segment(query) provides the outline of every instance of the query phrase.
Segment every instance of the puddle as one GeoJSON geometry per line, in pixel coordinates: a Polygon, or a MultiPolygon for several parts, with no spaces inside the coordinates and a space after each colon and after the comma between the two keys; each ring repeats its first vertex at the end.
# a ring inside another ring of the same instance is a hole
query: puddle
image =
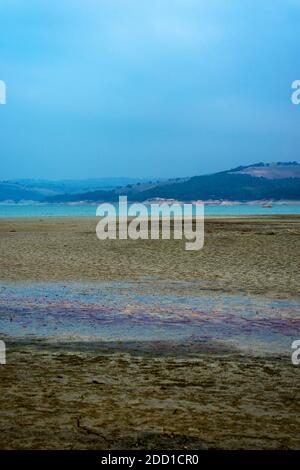
{"type": "Polygon", "coordinates": [[[73,283],[29,283],[19,284],[0,283],[0,334],[7,336],[27,338],[46,338],[68,340],[119,341],[178,341],[182,342],[187,340],[226,343],[247,351],[290,354],[291,342],[300,338],[300,303],[294,300],[276,300],[203,291],[194,284],[190,293],[186,293],[189,287],[188,283],[157,281],[150,280],[143,282],[73,283]]]}

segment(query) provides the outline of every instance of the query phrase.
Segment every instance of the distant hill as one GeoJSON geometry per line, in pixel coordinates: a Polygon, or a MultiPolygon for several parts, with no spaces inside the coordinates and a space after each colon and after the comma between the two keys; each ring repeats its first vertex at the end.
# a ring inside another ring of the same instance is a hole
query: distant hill
{"type": "MultiPolygon", "coordinates": [[[[205,200],[223,200],[247,202],[258,200],[300,200],[300,166],[297,162],[279,163],[273,164],[258,163],[253,165],[239,167],[225,171],[209,175],[196,176],[189,178],[154,183],[150,182],[142,185],[130,185],[111,192],[97,191],[72,195],[71,200],[69,195],[60,195],[59,201],[85,201],[90,202],[115,201],[117,195],[122,194],[127,195],[130,201],[141,201],[152,200],[156,198],[173,199],[182,201],[205,200]]],[[[47,199],[53,202],[58,201],[57,197],[47,199]]]]}
{"type": "Polygon", "coordinates": [[[111,191],[97,190],[98,191],[86,192],[88,193],[66,194],[58,195],[47,198],[47,202],[54,203],[60,203],[67,202],[65,203],[76,202],[95,202],[99,201],[104,202],[114,202],[118,200],[118,195],[115,191],[111,191]]]}
{"type": "Polygon", "coordinates": [[[139,185],[143,185],[146,181],[145,179],[129,178],[124,177],[122,178],[101,178],[78,180],[47,180],[25,179],[20,179],[4,181],[0,182],[0,201],[10,201],[15,202],[28,201],[43,202],[53,197],[53,201],[61,201],[72,200],[71,194],[76,194],[75,200],[77,200],[80,193],[88,194],[92,191],[99,191],[97,198],[103,190],[108,191],[107,197],[111,197],[110,190],[116,190],[127,185],[129,188],[139,185]]]}
{"type": "Polygon", "coordinates": [[[281,179],[296,178],[300,178],[300,165],[296,162],[288,162],[286,163],[281,162],[270,164],[260,163],[243,167],[239,167],[231,171],[232,173],[247,174],[251,176],[259,177],[263,177],[269,179],[281,179]]]}
{"type": "Polygon", "coordinates": [[[39,201],[43,200],[45,196],[39,192],[34,190],[27,189],[27,188],[19,184],[15,184],[7,182],[0,182],[0,201],[8,201],[19,202],[24,200],[29,201],[39,201]]]}
{"type": "Polygon", "coordinates": [[[274,180],[260,177],[256,177],[245,174],[223,172],[217,174],[193,177],[186,182],[165,186],[161,186],[143,193],[128,195],[132,199],[143,200],[157,198],[168,198],[185,201],[198,200],[221,200],[240,201],[244,202],[256,200],[270,199],[277,200],[283,199],[300,200],[300,178],[278,179],[274,180]]]}
{"type": "Polygon", "coordinates": [[[47,195],[51,195],[47,193],[60,194],[86,192],[94,191],[102,189],[109,190],[130,185],[142,184],[146,182],[146,179],[142,179],[126,177],[107,177],[105,178],[101,178],[81,179],[75,180],[71,179],[53,180],[23,179],[18,179],[10,181],[8,183],[19,184],[28,189],[40,191],[47,195]]]}
{"type": "Polygon", "coordinates": [[[213,174],[196,176],[189,178],[178,178],[167,180],[150,181],[125,178],[111,178],[87,180],[67,180],[59,181],[21,180],[0,182],[0,201],[10,200],[17,202],[27,200],[53,203],[74,202],[116,202],[120,194],[127,195],[130,201],[144,201],[158,198],[184,201],[205,200],[223,200],[247,202],[258,200],[295,200],[300,201],[300,164],[294,162],[266,164],[261,162],[251,165],[238,167],[213,174]],[[122,182],[126,184],[118,184],[122,182]]]}

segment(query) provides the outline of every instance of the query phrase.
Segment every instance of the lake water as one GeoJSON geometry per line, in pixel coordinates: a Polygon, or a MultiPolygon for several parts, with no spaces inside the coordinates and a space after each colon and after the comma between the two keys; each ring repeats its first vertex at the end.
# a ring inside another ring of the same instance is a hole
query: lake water
{"type": "MultiPolygon", "coordinates": [[[[97,205],[86,205],[76,204],[72,205],[68,204],[6,204],[2,203],[0,206],[0,218],[45,217],[95,217],[97,205]]],[[[267,208],[260,205],[249,205],[242,204],[238,205],[227,206],[215,205],[205,205],[205,216],[242,216],[265,215],[300,215],[300,205],[284,204],[274,204],[271,208],[267,208]]]]}

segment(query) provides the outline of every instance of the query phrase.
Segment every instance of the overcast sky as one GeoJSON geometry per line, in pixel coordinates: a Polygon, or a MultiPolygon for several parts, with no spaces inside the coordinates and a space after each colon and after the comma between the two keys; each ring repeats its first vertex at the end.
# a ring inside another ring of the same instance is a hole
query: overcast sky
{"type": "Polygon", "coordinates": [[[4,0],[0,1],[0,78],[7,84],[7,104],[0,107],[0,148],[1,166],[0,179],[23,177],[42,178],[75,178],[117,176],[152,177],[170,177],[200,174],[258,161],[299,160],[300,142],[300,107],[291,104],[291,83],[300,77],[300,0],[4,0]]]}

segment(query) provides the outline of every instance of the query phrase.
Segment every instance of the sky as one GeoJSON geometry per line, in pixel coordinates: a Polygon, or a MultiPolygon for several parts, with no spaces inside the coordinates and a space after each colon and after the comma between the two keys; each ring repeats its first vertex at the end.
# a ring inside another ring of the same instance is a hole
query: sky
{"type": "Polygon", "coordinates": [[[5,81],[7,89],[7,105],[0,105],[0,179],[29,178],[47,178],[51,179],[105,177],[181,177],[213,172],[259,161],[265,162],[299,160],[300,140],[300,107],[291,104],[292,82],[300,78],[300,0],[28,0],[0,0],[0,80],[5,81]]]}

